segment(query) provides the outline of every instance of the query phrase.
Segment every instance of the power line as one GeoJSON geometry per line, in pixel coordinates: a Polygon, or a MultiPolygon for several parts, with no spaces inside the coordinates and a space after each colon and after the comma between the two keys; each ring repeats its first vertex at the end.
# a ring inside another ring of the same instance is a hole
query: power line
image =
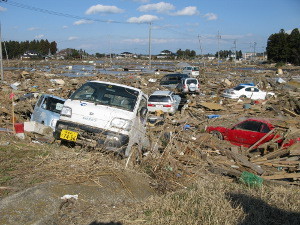
{"type": "Polygon", "coordinates": [[[133,22],[123,22],[119,21],[105,20],[93,19],[85,17],[78,16],[64,13],[54,11],[40,8],[24,4],[12,1],[2,0],[0,0],[0,2],[2,2],[9,5],[29,10],[38,12],[52,15],[59,16],[76,19],[86,20],[98,22],[107,23],[127,24],[148,24],[148,22],[135,23],[133,22]]]}

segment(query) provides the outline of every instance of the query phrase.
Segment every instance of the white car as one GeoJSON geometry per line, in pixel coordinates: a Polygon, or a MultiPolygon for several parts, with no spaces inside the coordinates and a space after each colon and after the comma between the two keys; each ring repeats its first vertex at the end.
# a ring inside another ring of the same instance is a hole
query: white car
{"type": "Polygon", "coordinates": [[[187,66],[188,67],[184,67],[182,71],[182,73],[187,74],[194,77],[199,76],[199,67],[187,66]]]}
{"type": "Polygon", "coordinates": [[[146,135],[147,105],[147,100],[148,96],[139,89],[121,84],[101,81],[89,81],[76,90],[65,102],[60,114],[60,118],[57,122],[54,137],[63,141],[84,146],[88,146],[116,152],[126,157],[133,151],[145,149],[149,146],[149,141],[146,135]]]}
{"type": "Polygon", "coordinates": [[[182,98],[178,95],[176,95],[171,91],[155,91],[154,93],[149,96],[148,103],[148,107],[147,107],[149,112],[155,112],[159,110],[164,111],[162,112],[168,113],[172,115],[178,110],[181,99],[182,98]]]}
{"type": "Polygon", "coordinates": [[[188,94],[199,94],[199,81],[195,78],[184,78],[180,80],[182,82],[177,85],[177,91],[181,93],[188,94]]]}
{"type": "Polygon", "coordinates": [[[222,95],[224,97],[233,99],[244,98],[249,98],[254,100],[258,100],[259,99],[263,100],[269,97],[274,97],[275,95],[275,93],[271,92],[266,92],[259,90],[256,86],[246,85],[240,85],[234,88],[225,90],[222,95]]]}

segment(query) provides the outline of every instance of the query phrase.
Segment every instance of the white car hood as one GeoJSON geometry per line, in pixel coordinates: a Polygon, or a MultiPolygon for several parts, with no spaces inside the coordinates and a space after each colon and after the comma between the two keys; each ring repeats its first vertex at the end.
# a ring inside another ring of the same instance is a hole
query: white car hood
{"type": "Polygon", "coordinates": [[[121,109],[103,105],[98,105],[89,102],[77,100],[72,100],[69,99],[65,102],[64,106],[70,107],[72,110],[72,116],[70,117],[61,116],[61,119],[91,126],[96,127],[107,130],[115,130],[110,128],[111,121],[115,118],[119,118],[132,121],[134,117],[134,113],[126,110],[121,109]]]}

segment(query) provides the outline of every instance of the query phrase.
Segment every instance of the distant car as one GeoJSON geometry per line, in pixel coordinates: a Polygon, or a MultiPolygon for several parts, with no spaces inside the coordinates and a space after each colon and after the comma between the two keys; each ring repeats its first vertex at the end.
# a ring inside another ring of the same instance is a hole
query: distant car
{"type": "Polygon", "coordinates": [[[56,125],[57,120],[59,119],[61,110],[63,107],[65,100],[65,99],[55,96],[46,94],[42,94],[39,98],[34,108],[34,110],[31,116],[31,121],[33,121],[49,126],[54,130],[56,125]]]}
{"type": "Polygon", "coordinates": [[[160,81],[160,85],[167,88],[171,89],[175,89],[179,83],[180,83],[182,78],[188,78],[189,76],[188,74],[176,73],[172,74],[168,74],[163,77],[160,81]]]}
{"type": "Polygon", "coordinates": [[[181,78],[181,83],[178,84],[176,88],[179,93],[181,93],[188,94],[186,93],[193,94],[199,94],[200,90],[199,85],[199,81],[195,78],[183,78],[182,80],[181,78]]]}
{"type": "Polygon", "coordinates": [[[147,107],[149,112],[154,112],[160,110],[166,113],[168,113],[172,115],[175,114],[179,107],[180,101],[181,101],[181,97],[179,95],[175,95],[172,91],[155,91],[154,93],[150,95],[148,101],[148,105],[147,107]]]}
{"type": "Polygon", "coordinates": [[[262,91],[255,86],[246,84],[240,84],[234,88],[225,90],[222,95],[224,97],[233,99],[244,98],[249,98],[254,100],[261,99],[263,100],[270,97],[274,97],[275,95],[275,93],[271,92],[266,92],[262,91]]]}
{"type": "MultiPolygon", "coordinates": [[[[226,140],[230,142],[235,145],[249,147],[256,144],[254,149],[258,148],[261,145],[273,139],[277,139],[276,143],[278,143],[280,147],[283,142],[283,138],[281,138],[279,134],[270,133],[265,139],[261,140],[264,136],[276,127],[276,123],[270,120],[262,119],[254,119],[250,118],[252,119],[247,119],[237,124],[230,128],[228,128],[221,126],[213,127],[215,126],[210,126],[206,128],[207,132],[212,134],[221,140],[226,140]]],[[[300,137],[295,139],[292,139],[285,142],[282,147],[288,147],[296,142],[300,141],[300,137]]]]}
{"type": "Polygon", "coordinates": [[[199,76],[199,67],[187,66],[188,67],[184,67],[182,71],[182,73],[184,73],[194,77],[199,76]]]}

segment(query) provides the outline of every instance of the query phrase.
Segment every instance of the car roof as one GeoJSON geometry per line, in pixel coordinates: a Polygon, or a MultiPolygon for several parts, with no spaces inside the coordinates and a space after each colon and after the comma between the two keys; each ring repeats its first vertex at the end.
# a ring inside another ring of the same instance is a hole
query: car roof
{"type": "Polygon", "coordinates": [[[159,91],[155,91],[150,95],[160,95],[167,96],[172,94],[174,92],[170,91],[158,90],[159,91]]]}
{"type": "Polygon", "coordinates": [[[56,96],[49,94],[43,94],[40,96],[47,97],[51,97],[59,100],[66,101],[66,99],[56,96]]]}
{"type": "Polygon", "coordinates": [[[177,73],[173,73],[175,74],[168,74],[164,76],[166,77],[189,77],[189,75],[187,74],[177,73]]]}
{"type": "Polygon", "coordinates": [[[136,90],[134,91],[142,92],[140,89],[125,85],[117,83],[103,81],[95,80],[91,80],[93,81],[89,81],[87,82],[99,83],[103,83],[105,84],[118,86],[126,88],[136,90]]]}

